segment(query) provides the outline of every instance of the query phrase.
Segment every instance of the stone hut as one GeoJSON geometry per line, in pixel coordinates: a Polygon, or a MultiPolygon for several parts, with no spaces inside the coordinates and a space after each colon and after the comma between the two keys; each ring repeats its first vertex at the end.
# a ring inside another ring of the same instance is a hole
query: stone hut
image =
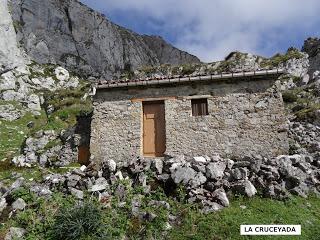
{"type": "Polygon", "coordinates": [[[202,76],[169,78],[116,82],[103,82],[97,85],[94,100],[94,111],[91,128],[91,141],[90,148],[94,161],[100,161],[104,159],[111,159],[124,162],[137,157],[151,158],[156,157],[184,155],[189,156],[211,156],[214,152],[226,157],[239,158],[258,155],[268,157],[288,153],[287,127],[282,96],[275,86],[275,82],[283,72],[279,70],[262,71],[202,76]]]}

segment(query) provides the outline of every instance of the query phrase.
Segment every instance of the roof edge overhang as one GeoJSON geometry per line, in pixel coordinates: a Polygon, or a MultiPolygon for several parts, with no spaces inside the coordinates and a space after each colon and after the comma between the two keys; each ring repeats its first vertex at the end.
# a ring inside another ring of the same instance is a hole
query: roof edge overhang
{"type": "Polygon", "coordinates": [[[249,78],[252,79],[260,79],[264,77],[271,78],[277,78],[281,75],[286,73],[284,69],[273,69],[271,70],[264,70],[243,72],[233,73],[225,73],[214,75],[185,76],[181,77],[169,77],[153,79],[147,80],[148,79],[142,80],[132,80],[124,82],[111,83],[105,82],[100,82],[96,87],[97,90],[102,89],[111,89],[137,87],[143,86],[145,87],[147,86],[164,85],[182,83],[196,83],[204,81],[208,82],[217,82],[223,80],[237,80],[235,79],[241,80],[241,79],[245,80],[249,78]]]}

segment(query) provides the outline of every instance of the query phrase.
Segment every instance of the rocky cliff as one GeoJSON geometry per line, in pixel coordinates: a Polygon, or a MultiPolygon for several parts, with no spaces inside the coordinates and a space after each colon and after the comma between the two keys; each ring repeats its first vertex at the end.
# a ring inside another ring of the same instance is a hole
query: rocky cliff
{"type": "Polygon", "coordinates": [[[25,60],[22,54],[22,51],[18,48],[17,44],[16,35],[13,24],[11,16],[8,9],[7,0],[0,0],[0,20],[1,18],[0,25],[0,74],[1,74],[12,69],[18,65],[24,64],[25,60]]]}
{"type": "Polygon", "coordinates": [[[307,39],[306,39],[302,48],[302,51],[308,54],[309,58],[310,66],[308,70],[308,73],[312,78],[315,71],[319,70],[320,62],[320,39],[318,38],[309,38],[307,39]]]}
{"type": "MultiPolygon", "coordinates": [[[[193,63],[200,63],[199,59],[172,46],[159,37],[151,36],[142,36],[115,24],[108,20],[104,15],[94,11],[76,0],[68,0],[64,1],[58,0],[12,0],[9,4],[13,20],[13,25],[17,34],[17,40],[29,56],[33,60],[40,64],[49,63],[57,64],[86,75],[109,77],[133,70],[144,65],[151,65],[153,66],[166,63],[174,64],[193,63]]],[[[5,5],[6,1],[2,0],[0,5],[5,5]]]]}

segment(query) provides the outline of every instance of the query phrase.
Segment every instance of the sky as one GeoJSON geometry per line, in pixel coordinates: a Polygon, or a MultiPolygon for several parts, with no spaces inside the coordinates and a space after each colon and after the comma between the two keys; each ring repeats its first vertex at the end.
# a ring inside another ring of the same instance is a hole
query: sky
{"type": "Polygon", "coordinates": [[[240,51],[269,57],[279,52],[284,53],[290,46],[301,48],[305,39],[309,37],[320,37],[320,0],[80,0],[86,5],[106,15],[106,17],[115,23],[130,29],[140,34],[159,35],[175,46],[197,56],[204,62],[210,62],[222,59],[232,51],[240,51]]]}

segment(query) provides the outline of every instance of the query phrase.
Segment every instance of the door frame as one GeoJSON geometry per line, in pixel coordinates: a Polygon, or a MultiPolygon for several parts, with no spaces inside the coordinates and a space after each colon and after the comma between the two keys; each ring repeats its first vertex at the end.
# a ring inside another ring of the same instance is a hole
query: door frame
{"type": "Polygon", "coordinates": [[[152,99],[148,100],[141,101],[141,111],[142,109],[141,120],[142,124],[141,125],[141,155],[146,158],[164,157],[164,152],[161,156],[156,153],[154,154],[145,154],[144,151],[144,105],[151,104],[156,104],[158,103],[163,104],[164,108],[164,124],[165,130],[164,128],[165,133],[164,138],[165,136],[164,142],[165,140],[165,148],[166,146],[166,125],[165,104],[165,100],[163,99],[152,99]]]}

